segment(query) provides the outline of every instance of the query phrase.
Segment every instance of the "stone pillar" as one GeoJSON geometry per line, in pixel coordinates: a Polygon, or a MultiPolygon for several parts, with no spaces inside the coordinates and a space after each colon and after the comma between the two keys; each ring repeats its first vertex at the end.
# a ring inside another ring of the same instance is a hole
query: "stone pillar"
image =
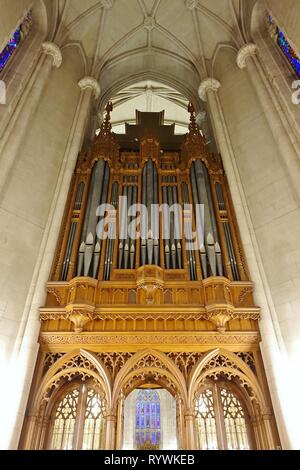
{"type": "Polygon", "coordinates": [[[185,421],[186,441],[186,450],[196,450],[196,437],[195,432],[196,434],[195,421],[195,415],[193,411],[194,410],[189,410],[185,412],[184,417],[185,421]]]}
{"type": "Polygon", "coordinates": [[[271,410],[264,410],[262,414],[262,423],[264,427],[264,429],[266,444],[268,450],[276,450],[276,444],[273,435],[272,426],[273,414],[271,410]]]}
{"type": "Polygon", "coordinates": [[[32,117],[38,105],[53,68],[59,68],[62,63],[62,56],[59,47],[53,43],[47,42],[42,45],[42,54],[35,71],[27,87],[24,91],[21,99],[10,122],[1,137],[0,144],[0,162],[1,166],[0,179],[0,198],[10,172],[13,167],[16,158],[29,125],[32,117]]]}
{"type": "Polygon", "coordinates": [[[15,449],[18,445],[21,428],[24,416],[26,403],[29,393],[35,363],[38,350],[38,337],[40,328],[39,315],[39,307],[45,303],[46,284],[48,280],[54,256],[70,184],[82,143],[93,97],[97,99],[100,94],[100,87],[97,81],[91,77],[85,77],[78,83],[81,93],[69,137],[49,215],[33,276],[15,345],[13,357],[9,367],[13,377],[14,388],[13,392],[14,400],[7,397],[11,405],[4,412],[5,422],[9,423],[7,429],[15,426],[12,432],[7,432],[5,436],[1,436],[0,447],[15,449]]]}
{"type": "Polygon", "coordinates": [[[116,425],[117,419],[115,410],[108,410],[106,417],[106,433],[105,446],[105,450],[115,450],[116,440],[116,425]]]}
{"type": "Polygon", "coordinates": [[[262,339],[261,349],[277,421],[283,446],[287,448],[292,448],[291,439],[294,430],[289,428],[288,422],[293,418],[289,416],[288,401],[285,384],[290,381],[286,368],[286,354],[270,290],[264,269],[253,226],[236,161],[219,98],[217,93],[221,86],[220,82],[212,78],[207,78],[199,86],[199,95],[202,100],[208,102],[212,123],[228,180],[245,252],[250,270],[252,280],[255,284],[255,295],[257,303],[262,309],[260,328],[262,339]]]}
{"type": "Polygon", "coordinates": [[[116,438],[116,449],[118,450],[122,450],[123,445],[123,441],[124,421],[124,396],[122,395],[118,401],[117,425],[116,438]]]}
{"type": "Polygon", "coordinates": [[[275,142],[281,154],[285,167],[286,172],[292,185],[294,195],[300,203],[300,156],[296,142],[293,143],[289,136],[280,116],[281,111],[275,104],[267,87],[271,87],[270,86],[262,70],[258,59],[256,55],[258,51],[256,44],[245,44],[239,51],[237,57],[237,64],[240,69],[247,69],[249,78],[255,90],[268,122],[275,142]]]}

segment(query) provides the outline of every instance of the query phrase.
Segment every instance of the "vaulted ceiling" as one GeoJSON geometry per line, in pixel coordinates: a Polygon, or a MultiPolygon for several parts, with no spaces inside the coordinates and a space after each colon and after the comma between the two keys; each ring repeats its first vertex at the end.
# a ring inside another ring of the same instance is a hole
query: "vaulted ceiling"
{"type": "Polygon", "coordinates": [[[103,110],[106,102],[123,94],[128,102],[128,90],[137,99],[136,91],[142,94],[149,93],[145,87],[145,83],[159,83],[161,88],[171,89],[179,94],[184,101],[192,100],[199,111],[201,107],[197,91],[200,83],[203,78],[212,74],[214,63],[221,47],[228,47],[238,49],[244,41],[243,34],[243,17],[256,0],[53,0],[56,5],[53,38],[63,49],[74,45],[79,48],[86,74],[96,76],[99,80],[102,92],[99,109],[103,110]],[[135,85],[135,93],[129,88],[135,85]],[[143,83],[143,89],[138,85],[143,83]]]}

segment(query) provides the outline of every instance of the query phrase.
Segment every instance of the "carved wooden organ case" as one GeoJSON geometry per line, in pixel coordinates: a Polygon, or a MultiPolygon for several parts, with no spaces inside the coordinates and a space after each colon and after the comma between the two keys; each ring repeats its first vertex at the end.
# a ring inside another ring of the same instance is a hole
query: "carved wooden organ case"
{"type": "Polygon", "coordinates": [[[48,293],[46,306],[41,311],[44,332],[56,330],[61,331],[148,331],[225,330],[255,330],[260,310],[253,305],[252,295],[253,285],[250,281],[227,184],[220,157],[209,153],[199,128],[196,123],[194,110],[190,105],[191,119],[189,133],[185,136],[174,134],[174,126],[163,126],[163,113],[137,113],[137,125],[126,125],[126,135],[114,135],[111,130],[109,105],[101,131],[87,153],[80,155],[72,184],[48,293]],[[184,236],[179,237],[180,229],[174,226],[178,219],[171,211],[169,236],[164,233],[165,227],[163,210],[157,218],[149,216],[148,230],[137,239],[127,229],[127,237],[118,238],[120,224],[128,228],[133,218],[125,207],[119,207],[120,196],[127,197],[128,206],[141,203],[148,208],[155,204],[182,207],[182,225],[184,236]],[[105,241],[97,238],[100,216],[96,215],[99,204],[107,203],[116,209],[117,217],[105,228],[111,234],[105,241]],[[195,206],[203,204],[202,245],[192,249],[191,242],[197,232],[195,206]]]}

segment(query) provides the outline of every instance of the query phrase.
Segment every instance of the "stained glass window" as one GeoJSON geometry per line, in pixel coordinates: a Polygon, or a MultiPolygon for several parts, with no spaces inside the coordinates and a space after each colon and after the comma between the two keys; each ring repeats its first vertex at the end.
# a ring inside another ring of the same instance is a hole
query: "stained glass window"
{"type": "Polygon", "coordinates": [[[135,433],[136,449],[159,449],[161,444],[161,413],[160,400],[158,392],[154,390],[139,390],[136,403],[136,429],[135,433]]]}
{"type": "Polygon", "coordinates": [[[25,38],[28,34],[32,26],[32,13],[30,10],[27,14],[23,21],[13,34],[9,41],[5,47],[0,54],[0,72],[2,71],[10,59],[13,55],[20,44],[25,38]]]}
{"type": "Polygon", "coordinates": [[[213,391],[209,389],[202,393],[196,403],[196,410],[199,438],[200,450],[217,450],[218,448],[217,432],[216,425],[214,403],[213,391]]]}
{"type": "Polygon", "coordinates": [[[55,409],[53,420],[53,424],[49,448],[52,450],[71,450],[75,449],[90,450],[100,450],[103,434],[104,416],[103,403],[99,393],[95,390],[83,384],[68,393],[60,400],[55,409]]]}
{"type": "Polygon", "coordinates": [[[82,450],[96,450],[100,449],[101,444],[101,440],[103,428],[103,413],[101,399],[100,395],[93,389],[88,390],[85,417],[83,435],[83,441],[82,450]]]}
{"type": "Polygon", "coordinates": [[[202,450],[215,450],[219,449],[234,450],[248,450],[250,447],[245,411],[237,396],[225,388],[215,385],[202,392],[197,398],[195,406],[196,418],[199,442],[199,448],[202,450]]]}
{"type": "Polygon", "coordinates": [[[300,78],[300,59],[298,55],[294,49],[286,36],[283,32],[279,27],[272,16],[269,13],[267,16],[267,26],[269,34],[272,39],[279,47],[283,53],[298,77],[300,78]]]}
{"type": "Polygon", "coordinates": [[[223,410],[227,443],[228,450],[249,450],[249,444],[244,411],[240,402],[237,397],[225,389],[222,389],[220,393],[221,393],[221,399],[223,410]]]}
{"type": "Polygon", "coordinates": [[[57,407],[55,415],[55,419],[53,429],[51,445],[50,446],[51,450],[72,450],[73,446],[73,442],[76,419],[77,415],[77,411],[79,394],[79,390],[75,389],[70,393],[67,394],[60,402],[57,407]]]}

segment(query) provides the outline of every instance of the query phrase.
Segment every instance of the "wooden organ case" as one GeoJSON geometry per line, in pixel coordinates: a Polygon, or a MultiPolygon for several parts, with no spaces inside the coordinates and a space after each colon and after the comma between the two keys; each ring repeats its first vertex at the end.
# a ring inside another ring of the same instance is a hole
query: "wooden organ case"
{"type": "Polygon", "coordinates": [[[278,436],[259,348],[260,337],[258,327],[260,310],[253,302],[254,286],[250,279],[221,158],[208,152],[205,141],[197,124],[193,106],[189,104],[190,120],[189,133],[185,136],[174,134],[175,126],[164,126],[164,113],[137,113],[137,125],[126,125],[126,135],[113,134],[110,119],[113,106],[109,103],[101,130],[88,151],[79,156],[70,191],[50,281],[47,285],[47,299],[40,311],[41,326],[39,355],[21,441],[21,448],[46,448],[50,408],[56,390],[77,377],[98,381],[104,392],[106,432],[101,448],[122,449],[124,398],[136,387],[152,384],[167,388],[177,400],[177,447],[185,449],[199,448],[195,399],[198,390],[210,381],[227,381],[239,387],[249,410],[253,448],[272,449],[278,447],[278,436]],[[134,219],[123,207],[123,197],[127,197],[128,205],[142,204],[149,209],[152,204],[182,207],[180,215],[185,237],[176,232],[174,213],[170,213],[171,232],[165,236],[166,225],[162,210],[147,232],[135,239],[129,231],[120,239],[121,225],[134,219]],[[101,240],[96,237],[100,219],[96,212],[100,203],[108,203],[117,215],[108,228],[111,237],[101,240]],[[199,229],[196,216],[196,206],[203,204],[202,241],[193,250],[190,241],[199,229]]]}

